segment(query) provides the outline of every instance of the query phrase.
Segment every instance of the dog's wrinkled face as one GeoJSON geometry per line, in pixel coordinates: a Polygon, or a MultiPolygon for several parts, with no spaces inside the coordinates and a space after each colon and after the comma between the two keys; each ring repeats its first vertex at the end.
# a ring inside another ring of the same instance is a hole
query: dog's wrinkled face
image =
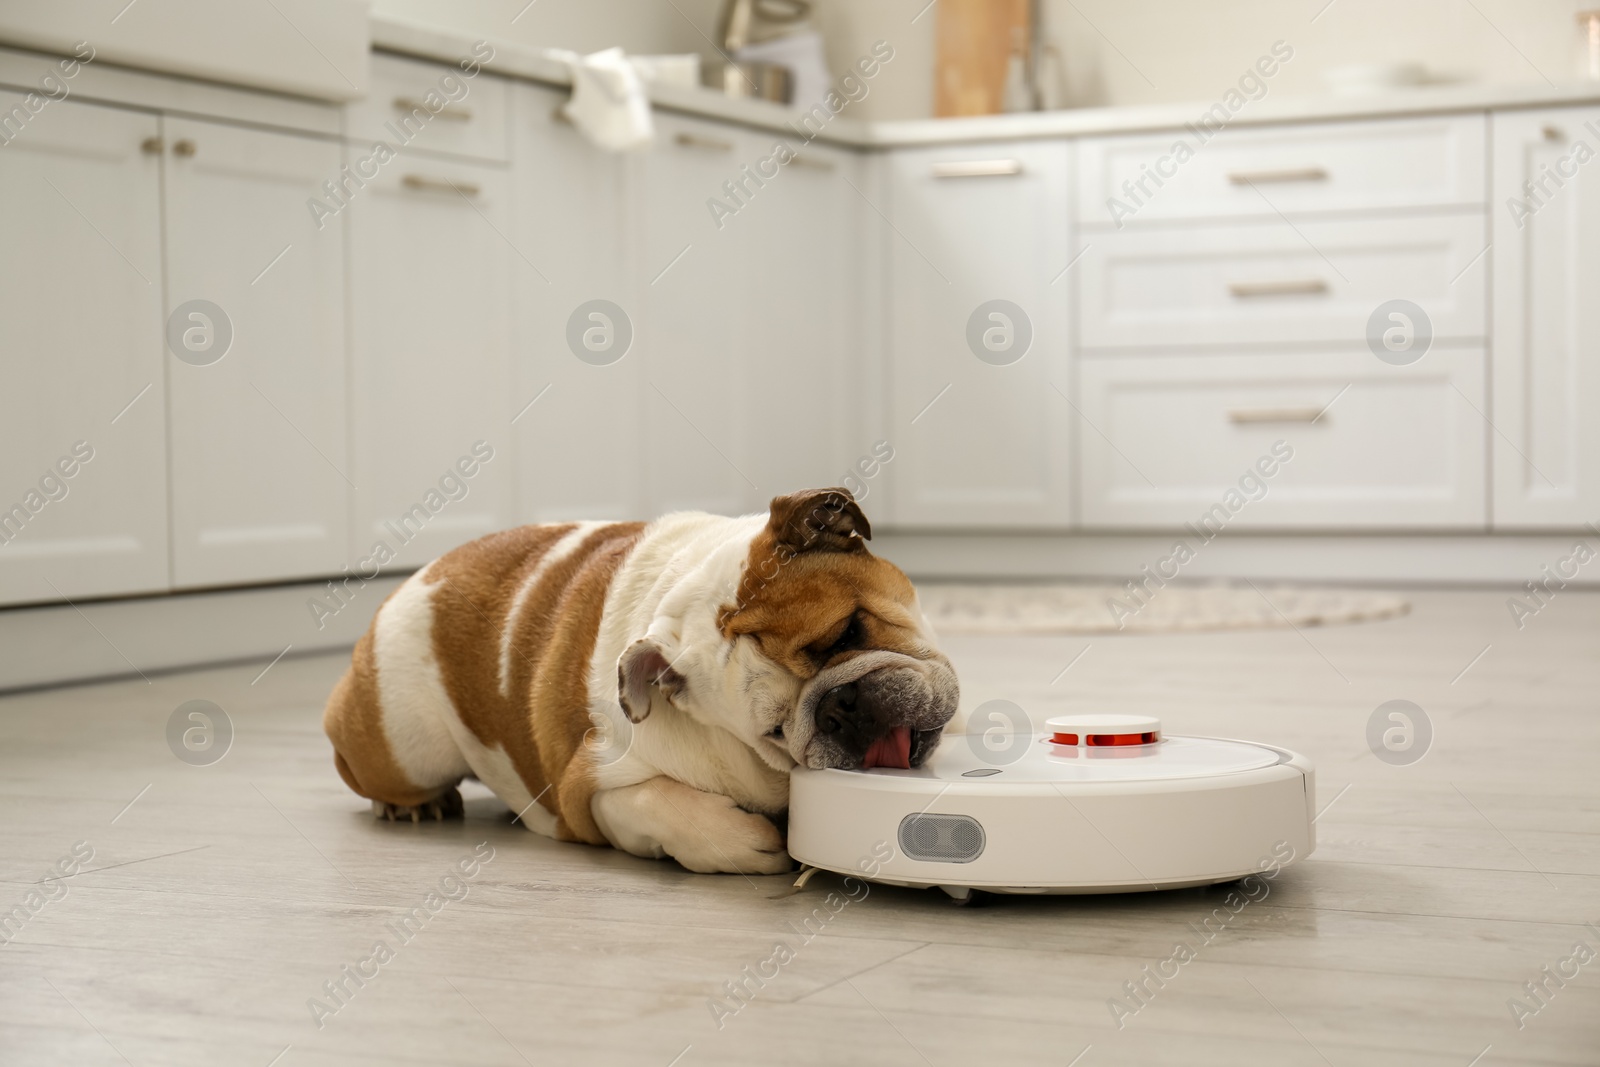
{"type": "MultiPolygon", "coordinates": [[[[672,703],[735,734],[777,770],[800,764],[811,768],[913,767],[926,761],[957,708],[958,684],[949,660],[933,645],[909,580],[898,568],[866,551],[871,526],[846,489],[806,491],[773,499],[767,526],[753,540],[735,597],[715,614],[717,656],[684,655],[667,670],[659,655],[638,655],[636,677],[663,690],[672,703]]],[[[628,655],[621,671],[625,698],[629,682],[628,655]]],[[[648,708],[649,692],[638,693],[648,708]]]]}

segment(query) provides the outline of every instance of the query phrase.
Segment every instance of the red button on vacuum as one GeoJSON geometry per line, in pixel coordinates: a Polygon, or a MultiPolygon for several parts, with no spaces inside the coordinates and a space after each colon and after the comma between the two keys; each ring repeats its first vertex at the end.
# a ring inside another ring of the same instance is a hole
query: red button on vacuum
{"type": "Polygon", "coordinates": [[[1160,742],[1160,721],[1152,716],[1117,714],[1063,716],[1050,719],[1046,724],[1052,731],[1051,739],[1055,744],[1076,747],[1111,747],[1149,745],[1160,742]]]}

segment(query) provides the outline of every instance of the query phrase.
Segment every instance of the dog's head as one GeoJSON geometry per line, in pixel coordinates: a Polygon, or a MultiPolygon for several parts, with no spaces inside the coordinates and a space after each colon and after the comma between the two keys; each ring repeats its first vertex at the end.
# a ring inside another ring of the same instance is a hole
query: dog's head
{"type": "Polygon", "coordinates": [[[866,550],[871,526],[848,490],[807,490],[773,499],[766,523],[748,544],[734,594],[718,605],[700,634],[687,627],[671,643],[647,637],[626,649],[619,663],[619,695],[630,719],[642,720],[657,697],[738,737],[774,769],[922,765],[957,708],[958,684],[949,660],[934,646],[909,579],[896,567],[866,550]]]}

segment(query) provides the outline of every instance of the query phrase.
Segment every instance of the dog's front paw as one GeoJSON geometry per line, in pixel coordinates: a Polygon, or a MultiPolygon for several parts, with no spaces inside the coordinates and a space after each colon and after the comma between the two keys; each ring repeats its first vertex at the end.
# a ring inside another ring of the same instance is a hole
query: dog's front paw
{"type": "Polygon", "coordinates": [[[715,816],[702,821],[697,819],[670,854],[686,869],[699,873],[780,874],[793,870],[793,863],[786,850],[783,833],[766,816],[742,810],[730,797],[708,795],[716,805],[715,816]]]}
{"type": "Polygon", "coordinates": [[[768,817],[742,809],[730,796],[700,790],[663,775],[636,784],[597,792],[592,802],[592,814],[609,842],[635,855],[657,859],[668,855],[688,870],[698,873],[779,874],[793,869],[783,834],[768,817]]]}
{"type": "Polygon", "coordinates": [[[462,818],[464,813],[464,805],[458,789],[452,787],[434,798],[419,805],[398,805],[376,800],[372,800],[372,811],[376,818],[388,821],[409,821],[414,823],[462,818]]]}

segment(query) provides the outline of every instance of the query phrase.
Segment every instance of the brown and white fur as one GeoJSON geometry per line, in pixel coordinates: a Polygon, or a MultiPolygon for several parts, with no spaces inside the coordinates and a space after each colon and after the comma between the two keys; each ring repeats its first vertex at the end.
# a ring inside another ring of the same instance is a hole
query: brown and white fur
{"type": "Polygon", "coordinates": [[[914,766],[927,758],[957,706],[957,683],[902,572],[865,549],[871,526],[847,491],[833,488],[775,498],[768,513],[737,518],[678,512],[651,522],[531,525],[481,538],[436,559],[401,585],[382,606],[330,698],[324,721],[340,775],[381,817],[459,814],[458,782],[470,775],[485,784],[537,833],[676,860],[694,872],[776,873],[791,867],[775,818],[786,812],[791,767],[859,767],[893,737],[914,766]]]}

